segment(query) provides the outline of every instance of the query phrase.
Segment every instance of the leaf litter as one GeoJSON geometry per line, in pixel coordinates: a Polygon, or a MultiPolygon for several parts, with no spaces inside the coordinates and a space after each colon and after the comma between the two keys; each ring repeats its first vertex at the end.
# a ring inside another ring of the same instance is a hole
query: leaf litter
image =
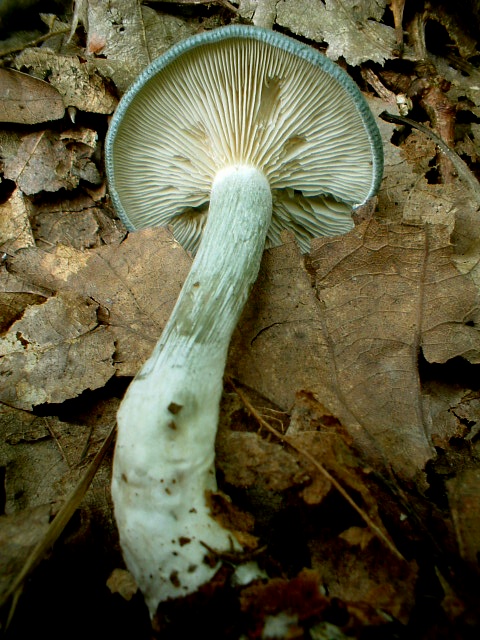
{"type": "MultiPolygon", "coordinates": [[[[421,637],[464,638],[478,631],[480,525],[479,452],[479,261],[478,202],[421,128],[378,121],[384,141],[387,170],[375,203],[356,213],[356,226],[347,236],[314,240],[310,255],[303,257],[288,234],[282,246],[265,252],[261,272],[231,343],[217,445],[217,470],[222,491],[231,496],[231,515],[251,542],[250,552],[265,572],[265,579],[249,586],[229,586],[230,563],[199,593],[162,606],[155,624],[160,637],[187,637],[200,629],[210,637],[239,638],[392,638],[409,632],[421,637]],[[421,623],[429,601],[436,615],[421,623]]],[[[187,35],[242,19],[307,39],[345,66],[363,86],[375,114],[410,106],[411,118],[430,129],[460,155],[471,176],[478,175],[480,98],[475,60],[480,25],[468,12],[473,2],[457,9],[445,2],[433,13],[429,4],[328,2],[150,3],[75,2],[75,14],[39,20],[35,38],[2,32],[5,67],[29,73],[10,98],[2,93],[0,240],[1,251],[0,417],[4,515],[0,516],[3,624],[11,613],[10,636],[22,637],[31,632],[30,622],[61,637],[83,611],[80,628],[90,628],[95,618],[98,638],[130,630],[134,637],[150,637],[148,618],[140,596],[123,571],[109,495],[109,453],[103,445],[125,386],[149,354],[167,320],[192,260],[163,228],[128,234],[113,213],[105,188],[101,154],[104,134],[118,97],[148,62],[187,35]],[[95,452],[107,456],[82,502],[95,452]],[[22,103],[28,116],[17,118],[22,103]],[[19,47],[12,53],[10,34],[19,47]]],[[[229,509],[229,499],[214,496],[221,512],[229,509]]]]}

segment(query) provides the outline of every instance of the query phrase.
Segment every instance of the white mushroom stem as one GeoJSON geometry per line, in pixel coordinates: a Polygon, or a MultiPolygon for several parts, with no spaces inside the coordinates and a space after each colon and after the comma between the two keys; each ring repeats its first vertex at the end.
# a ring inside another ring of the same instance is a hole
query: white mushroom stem
{"type": "Polygon", "coordinates": [[[118,434],[113,468],[112,491],[121,544],[126,562],[144,595],[152,617],[159,602],[195,591],[213,576],[218,567],[205,562],[207,551],[205,545],[220,552],[240,548],[232,535],[212,518],[205,493],[216,490],[214,451],[224,371],[230,339],[258,273],[272,211],[272,201],[270,187],[263,173],[253,167],[240,165],[224,169],[217,174],[212,187],[209,212],[200,247],[171,316],[152,354],[130,386],[118,412],[118,434]]]}

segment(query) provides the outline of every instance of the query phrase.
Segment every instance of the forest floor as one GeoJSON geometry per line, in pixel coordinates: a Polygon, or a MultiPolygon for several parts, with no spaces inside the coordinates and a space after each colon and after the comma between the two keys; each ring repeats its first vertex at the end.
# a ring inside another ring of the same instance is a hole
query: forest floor
{"type": "Polygon", "coordinates": [[[0,624],[7,637],[94,638],[264,638],[328,640],[397,638],[454,639],[478,638],[480,630],[480,134],[479,3],[327,0],[265,0],[236,2],[75,1],[29,3],[21,10],[0,4],[0,358],[0,624]],[[385,152],[385,174],[377,197],[355,213],[355,228],[343,236],[315,239],[305,257],[288,233],[282,246],[266,250],[259,276],[230,345],[216,452],[219,510],[231,509],[265,578],[244,586],[232,584],[233,558],[197,594],[161,605],[152,631],[147,610],[123,563],[109,494],[116,411],[127,386],[156,343],[191,264],[191,255],[180,249],[169,230],[159,228],[128,233],[114,211],[105,177],[104,142],[110,119],[122,95],[143,68],[177,41],[232,22],[271,28],[309,44],[339,63],[360,86],[379,125],[385,152]],[[412,122],[385,119],[384,111],[412,122]]]}

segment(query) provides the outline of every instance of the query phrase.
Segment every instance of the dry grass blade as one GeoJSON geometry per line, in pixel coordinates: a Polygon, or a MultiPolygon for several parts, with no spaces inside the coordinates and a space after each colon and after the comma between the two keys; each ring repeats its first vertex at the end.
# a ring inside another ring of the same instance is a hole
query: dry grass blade
{"type": "Polygon", "coordinates": [[[100,465],[113,441],[116,425],[113,425],[96,455],[85,471],[79,482],[54,519],[51,523],[44,537],[33,549],[12,585],[0,603],[1,610],[8,608],[5,613],[6,622],[2,629],[7,629],[14,615],[17,603],[22,592],[25,581],[41,561],[47,550],[52,547],[63,531],[84,497],[100,465]]]}
{"type": "Polygon", "coordinates": [[[403,556],[389,539],[362,508],[358,506],[348,493],[335,477],[305,449],[299,446],[290,438],[284,435],[268,423],[259,413],[255,408],[245,393],[238,389],[230,379],[231,384],[249,412],[259,425],[267,430],[277,438],[291,447],[298,453],[309,461],[332,485],[348,503],[360,516],[370,529],[396,557],[401,560],[405,560],[403,556]]]}

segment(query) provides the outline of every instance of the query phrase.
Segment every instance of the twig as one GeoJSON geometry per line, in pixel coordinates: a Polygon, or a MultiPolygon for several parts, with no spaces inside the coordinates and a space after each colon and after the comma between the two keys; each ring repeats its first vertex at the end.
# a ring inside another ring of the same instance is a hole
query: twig
{"type": "Polygon", "coordinates": [[[287,444],[304,457],[327,479],[348,503],[360,516],[367,525],[398,559],[405,560],[405,559],[395,546],[362,508],[358,506],[336,478],[304,448],[299,446],[290,438],[279,432],[266,421],[262,417],[255,408],[247,396],[230,381],[233,387],[247,409],[260,425],[273,434],[281,441],[287,444]]]}
{"type": "Polygon", "coordinates": [[[34,47],[50,38],[55,36],[69,33],[71,29],[67,28],[65,29],[60,29],[57,31],[49,32],[27,43],[4,50],[5,51],[0,50],[0,58],[23,50],[30,47],[34,47]]]}
{"type": "Polygon", "coordinates": [[[237,14],[238,14],[238,9],[231,4],[228,0],[217,0],[219,4],[223,5],[224,7],[237,14]]]}
{"type": "Polygon", "coordinates": [[[0,607],[4,607],[10,599],[11,602],[6,620],[5,629],[10,625],[19,599],[22,593],[25,581],[38,565],[47,551],[56,541],[80,504],[113,440],[116,426],[114,425],[106,437],[100,449],[84,473],[82,477],[49,526],[44,537],[35,546],[27,558],[21,570],[6,593],[0,601],[0,607]]]}
{"type": "Polygon", "coordinates": [[[48,421],[47,417],[44,417],[44,422],[49,433],[51,437],[54,441],[60,452],[68,468],[71,468],[71,465],[65,452],[53,428],[48,421]]]}

